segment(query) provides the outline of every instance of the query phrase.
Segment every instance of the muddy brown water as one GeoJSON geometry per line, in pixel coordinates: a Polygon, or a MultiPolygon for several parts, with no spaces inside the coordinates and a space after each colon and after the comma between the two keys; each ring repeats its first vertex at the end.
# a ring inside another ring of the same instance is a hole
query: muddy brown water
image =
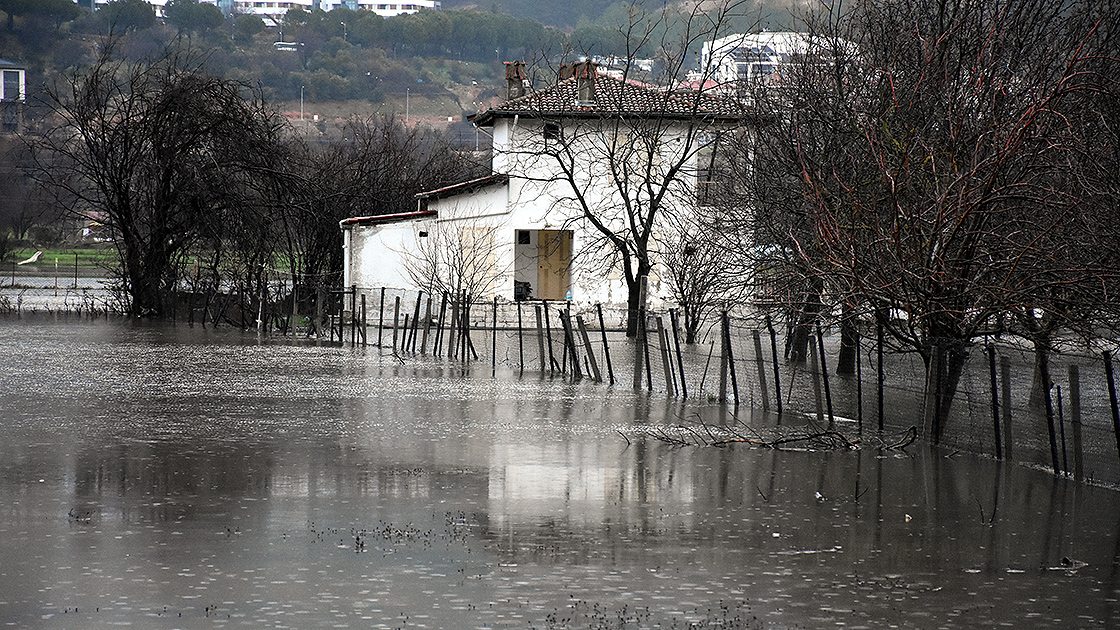
{"type": "MultiPolygon", "coordinates": [[[[873,450],[819,452],[676,446],[648,437],[647,427],[720,416],[716,407],[674,404],[630,390],[481,370],[474,374],[446,362],[383,356],[379,351],[260,339],[254,333],[123,322],[61,322],[36,318],[0,321],[0,625],[37,628],[137,627],[142,628],[836,628],[1120,627],[1120,495],[1106,488],[1081,486],[1032,469],[916,445],[903,452],[873,450]]],[[[771,421],[740,412],[747,424],[771,421]]]]}

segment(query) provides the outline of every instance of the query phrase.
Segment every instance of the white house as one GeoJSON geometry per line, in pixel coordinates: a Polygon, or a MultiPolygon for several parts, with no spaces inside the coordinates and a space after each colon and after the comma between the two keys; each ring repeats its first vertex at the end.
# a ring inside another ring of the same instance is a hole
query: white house
{"type": "Polygon", "coordinates": [[[417,288],[417,258],[431,258],[433,250],[449,257],[471,258],[459,267],[483,268],[492,280],[481,297],[495,295],[509,299],[572,300],[626,306],[636,273],[647,275],[653,301],[667,292],[658,282],[657,251],[671,225],[665,218],[697,210],[707,177],[708,156],[718,134],[742,124],[746,117],[736,104],[695,92],[674,92],[599,73],[591,61],[563,67],[559,81],[533,91],[522,64],[507,63],[507,102],[473,117],[473,123],[493,136],[493,175],[418,195],[416,209],[391,216],[350,218],[341,222],[345,246],[345,282],[347,286],[417,288]],[[646,270],[635,252],[644,247],[649,253],[646,270]]]}
{"type": "Polygon", "coordinates": [[[0,131],[14,133],[22,130],[23,110],[26,100],[26,68],[18,64],[4,60],[0,60],[0,131]]]}

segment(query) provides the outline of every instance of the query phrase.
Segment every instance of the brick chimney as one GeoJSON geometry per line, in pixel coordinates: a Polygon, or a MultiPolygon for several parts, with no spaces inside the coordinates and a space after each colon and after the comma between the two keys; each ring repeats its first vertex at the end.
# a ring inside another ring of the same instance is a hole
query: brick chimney
{"type": "Polygon", "coordinates": [[[559,78],[561,81],[575,77],[577,82],[577,101],[581,104],[592,104],[596,103],[595,84],[595,78],[597,74],[597,66],[593,61],[586,60],[563,65],[560,68],[559,78]]]}
{"type": "Polygon", "coordinates": [[[529,82],[524,62],[520,61],[505,62],[506,94],[507,100],[511,100],[522,97],[526,94],[526,89],[529,82]]]}

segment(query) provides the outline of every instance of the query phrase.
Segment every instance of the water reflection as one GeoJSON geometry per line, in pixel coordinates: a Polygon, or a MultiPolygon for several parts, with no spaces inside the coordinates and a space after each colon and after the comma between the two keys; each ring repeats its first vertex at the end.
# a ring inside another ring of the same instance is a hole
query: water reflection
{"type": "Polygon", "coordinates": [[[912,446],[909,452],[856,451],[819,453],[741,448],[683,448],[643,436],[634,427],[703,419],[711,424],[775,424],[767,414],[670,404],[626,391],[550,379],[474,376],[440,363],[398,362],[369,351],[271,343],[241,333],[144,325],[65,324],[24,321],[0,326],[0,346],[8,359],[0,371],[0,622],[20,627],[150,626],[167,616],[174,626],[527,627],[824,627],[1112,626],[1120,623],[1116,602],[1120,561],[1120,503],[1112,491],[1072,485],[1026,469],[912,446]]]}

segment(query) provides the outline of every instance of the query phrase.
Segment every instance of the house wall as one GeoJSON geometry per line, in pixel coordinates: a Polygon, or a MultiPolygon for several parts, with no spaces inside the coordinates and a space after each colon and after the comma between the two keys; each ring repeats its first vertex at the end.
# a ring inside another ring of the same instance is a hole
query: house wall
{"type": "Polygon", "coordinates": [[[431,218],[404,222],[378,225],[358,225],[344,231],[345,262],[344,281],[346,286],[356,285],[365,288],[411,288],[415,285],[408,276],[404,262],[406,252],[414,249],[420,231],[431,228],[431,218]]]}
{"type": "MultiPolygon", "coordinates": [[[[627,292],[621,266],[608,260],[612,252],[599,235],[582,217],[582,206],[575,201],[577,187],[589,207],[614,230],[621,232],[627,228],[625,214],[619,211],[621,202],[606,164],[612,159],[617,163],[619,154],[629,143],[634,149],[631,191],[638,191],[650,156],[641,143],[655,137],[656,152],[652,160],[653,178],[669,178],[665,170],[683,160],[685,165],[670,187],[663,206],[675,212],[686,212],[695,207],[698,144],[686,141],[688,126],[684,123],[648,132],[622,125],[616,130],[597,120],[566,120],[561,125],[561,132],[572,145],[570,158],[558,157],[553,140],[545,140],[545,122],[531,118],[498,118],[493,129],[493,171],[510,175],[509,204],[512,213],[511,224],[518,229],[570,229],[573,233],[573,299],[610,304],[625,303],[627,292]],[[562,161],[574,174],[572,181],[557,180],[554,175],[562,161]]],[[[656,255],[649,281],[651,302],[656,303],[669,296],[669,287],[661,282],[656,255]]]]}

